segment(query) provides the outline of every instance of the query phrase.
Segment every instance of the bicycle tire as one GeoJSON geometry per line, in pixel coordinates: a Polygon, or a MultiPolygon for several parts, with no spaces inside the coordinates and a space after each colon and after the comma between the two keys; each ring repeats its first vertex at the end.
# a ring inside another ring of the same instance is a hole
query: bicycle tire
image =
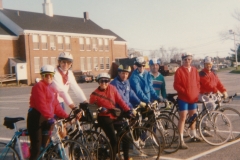
{"type": "Polygon", "coordinates": [[[144,127],[134,127],[129,130],[125,131],[120,138],[118,144],[117,154],[118,158],[122,160],[125,159],[132,157],[134,159],[146,159],[150,158],[158,160],[160,158],[161,146],[160,142],[155,133],[149,129],[144,127]],[[156,144],[157,141],[157,146],[156,144]]]}
{"type": "Polygon", "coordinates": [[[224,108],[220,108],[219,111],[223,112],[230,120],[232,124],[232,134],[230,138],[230,141],[232,141],[240,138],[240,112],[233,108],[229,107],[222,107],[224,108]]]}
{"type": "Polygon", "coordinates": [[[10,146],[5,146],[8,144],[1,142],[0,143],[0,159],[3,160],[20,160],[20,157],[16,150],[10,146]]]}
{"type": "Polygon", "coordinates": [[[58,145],[54,145],[50,146],[47,150],[43,151],[38,159],[40,158],[43,160],[61,159],[68,160],[91,160],[91,157],[89,152],[85,146],[77,141],[71,140],[62,140],[62,145],[60,145],[64,147],[65,154],[66,152],[66,158],[65,155],[61,155],[59,150],[58,145]]]}
{"type": "Polygon", "coordinates": [[[200,134],[204,140],[206,142],[211,145],[217,146],[215,145],[221,145],[227,142],[229,139],[231,135],[232,130],[232,126],[231,122],[225,114],[219,111],[210,111],[210,112],[204,115],[200,121],[199,128],[200,134]],[[203,132],[205,130],[206,130],[213,136],[205,136],[203,132]]]}
{"type": "Polygon", "coordinates": [[[75,139],[76,140],[77,140],[85,146],[89,151],[92,158],[93,159],[98,159],[102,160],[109,159],[113,159],[112,150],[111,144],[110,143],[106,137],[100,133],[96,131],[91,130],[87,130],[82,133],[79,133],[78,137],[77,135],[75,139]]]}
{"type": "Polygon", "coordinates": [[[180,146],[180,134],[177,125],[168,118],[163,117],[159,117],[156,122],[160,128],[159,128],[163,135],[165,142],[164,152],[169,154],[178,151],[178,150],[180,146]]]}

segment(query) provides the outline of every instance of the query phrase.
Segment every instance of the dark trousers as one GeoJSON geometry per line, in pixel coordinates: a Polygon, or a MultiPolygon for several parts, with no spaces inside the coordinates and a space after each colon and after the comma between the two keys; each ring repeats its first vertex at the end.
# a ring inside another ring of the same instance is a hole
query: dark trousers
{"type": "Polygon", "coordinates": [[[40,153],[41,147],[45,147],[49,139],[49,135],[47,131],[50,129],[46,126],[47,121],[38,111],[34,109],[30,109],[29,113],[28,111],[27,123],[27,127],[30,139],[31,146],[30,149],[30,153],[31,155],[29,160],[36,160],[38,157],[40,153]],[[45,134],[42,133],[47,133],[45,134]]]}

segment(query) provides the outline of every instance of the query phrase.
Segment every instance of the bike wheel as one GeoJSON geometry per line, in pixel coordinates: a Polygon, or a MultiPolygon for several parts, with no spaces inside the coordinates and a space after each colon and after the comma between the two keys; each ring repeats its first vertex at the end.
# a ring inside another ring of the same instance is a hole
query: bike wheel
{"type": "Polygon", "coordinates": [[[237,110],[230,107],[224,107],[219,110],[219,111],[223,112],[229,119],[231,121],[232,125],[232,133],[230,139],[232,141],[237,139],[240,138],[240,112],[237,111],[237,110]]]}
{"type": "Polygon", "coordinates": [[[161,150],[160,147],[161,147],[161,143],[155,133],[151,130],[147,128],[143,127],[134,127],[129,130],[123,133],[119,140],[118,145],[117,154],[118,152],[118,158],[122,160],[125,159],[131,158],[136,159],[150,159],[148,158],[155,159],[159,159],[161,150]]]}
{"type": "Polygon", "coordinates": [[[90,154],[86,147],[82,144],[76,141],[70,140],[64,140],[62,141],[66,155],[68,155],[68,160],[90,160],[91,158],[90,154]]]}
{"type": "Polygon", "coordinates": [[[212,145],[221,145],[227,142],[229,139],[232,133],[232,126],[231,122],[226,115],[219,111],[212,111],[204,115],[200,121],[199,128],[200,133],[203,139],[208,143],[212,145]],[[204,131],[207,131],[212,136],[204,136],[204,131]]]}
{"type": "Polygon", "coordinates": [[[163,117],[159,117],[156,122],[158,127],[162,133],[164,137],[165,143],[164,152],[167,153],[173,153],[177,151],[179,149],[180,145],[180,136],[178,128],[170,119],[163,117]]]}
{"type": "Polygon", "coordinates": [[[6,143],[4,143],[0,142],[0,159],[3,160],[20,160],[20,157],[15,149],[9,146],[6,146],[6,143]]]}

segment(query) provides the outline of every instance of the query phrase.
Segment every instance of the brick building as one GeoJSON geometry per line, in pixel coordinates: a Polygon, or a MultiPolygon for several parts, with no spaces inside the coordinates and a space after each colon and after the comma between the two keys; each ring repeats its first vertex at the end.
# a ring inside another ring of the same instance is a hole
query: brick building
{"type": "Polygon", "coordinates": [[[110,30],[102,28],[90,20],[88,12],[83,12],[83,18],[62,16],[53,14],[52,3],[48,0],[44,0],[43,7],[44,13],[39,13],[6,9],[2,8],[2,0],[0,0],[0,63],[0,75],[15,73],[15,68],[9,65],[12,58],[26,63],[27,75],[27,84],[31,84],[34,83],[36,78],[40,77],[39,73],[41,65],[50,64],[56,67],[57,63],[57,57],[60,52],[64,51],[72,53],[74,60],[72,70],[89,71],[95,76],[101,72],[111,72],[111,66],[113,61],[117,58],[126,58],[127,52],[127,48],[126,41],[110,30]]]}

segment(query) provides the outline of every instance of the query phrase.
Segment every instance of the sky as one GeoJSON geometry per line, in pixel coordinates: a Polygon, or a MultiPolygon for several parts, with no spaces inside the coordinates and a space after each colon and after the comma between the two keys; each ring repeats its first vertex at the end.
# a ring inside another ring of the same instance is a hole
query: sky
{"type": "MultiPolygon", "coordinates": [[[[224,57],[229,56],[230,48],[234,49],[234,44],[233,35],[230,35],[231,39],[224,40],[220,33],[227,33],[231,29],[236,32],[240,24],[240,21],[237,20],[232,16],[236,10],[240,12],[240,0],[51,0],[53,7],[53,13],[56,15],[60,15],[83,18],[83,12],[89,12],[89,16],[91,20],[103,28],[111,30],[121,37],[126,40],[128,48],[132,48],[139,51],[144,55],[148,55],[150,51],[163,49],[167,50],[173,47],[180,49],[184,52],[190,52],[197,58],[203,58],[206,56],[216,57],[214,56],[224,57]]],[[[2,0],[3,8],[43,13],[43,9],[42,5],[45,0],[2,0]]],[[[236,36],[236,44],[240,41],[239,36],[236,36]]]]}

